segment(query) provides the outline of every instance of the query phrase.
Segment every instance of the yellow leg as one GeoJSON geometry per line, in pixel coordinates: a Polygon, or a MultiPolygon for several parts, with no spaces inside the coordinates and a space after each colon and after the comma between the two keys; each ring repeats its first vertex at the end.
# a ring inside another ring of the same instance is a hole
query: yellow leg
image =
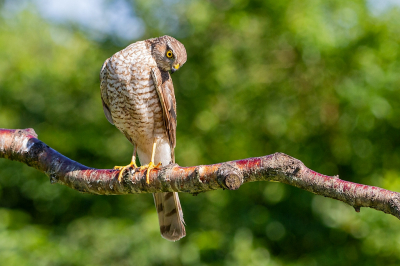
{"type": "Polygon", "coordinates": [[[124,171],[132,167],[132,165],[135,169],[139,167],[136,164],[136,145],[134,145],[134,152],[131,161],[131,163],[125,166],[115,166],[114,169],[119,169],[120,171],[119,175],[118,176],[118,181],[121,182],[124,171]]]}
{"type": "Polygon", "coordinates": [[[146,178],[146,183],[149,184],[149,176],[150,172],[152,169],[160,167],[162,165],[160,161],[157,165],[154,165],[154,159],[156,148],[156,140],[154,140],[153,144],[151,160],[149,164],[145,165],[140,167],[141,170],[147,169],[146,178]]]}

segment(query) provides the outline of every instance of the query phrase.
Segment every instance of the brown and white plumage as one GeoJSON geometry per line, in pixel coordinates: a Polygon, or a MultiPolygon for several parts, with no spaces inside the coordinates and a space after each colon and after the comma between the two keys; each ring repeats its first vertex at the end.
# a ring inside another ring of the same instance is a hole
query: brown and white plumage
{"type": "MultiPolygon", "coordinates": [[[[153,146],[154,148],[154,162],[161,162],[164,166],[174,162],[174,150],[176,142],[176,104],[173,84],[169,71],[174,72],[186,62],[187,57],[185,48],[180,42],[169,36],[160,37],[137,42],[116,53],[105,61],[100,73],[101,85],[101,94],[104,112],[107,119],[121,131],[135,147],[141,164],[146,165],[151,162],[153,146]]],[[[160,232],[164,238],[174,241],[178,240],[186,235],[182,210],[177,192],[153,193],[160,224],[160,232]]],[[[134,153],[133,160],[137,154],[134,153]]]]}

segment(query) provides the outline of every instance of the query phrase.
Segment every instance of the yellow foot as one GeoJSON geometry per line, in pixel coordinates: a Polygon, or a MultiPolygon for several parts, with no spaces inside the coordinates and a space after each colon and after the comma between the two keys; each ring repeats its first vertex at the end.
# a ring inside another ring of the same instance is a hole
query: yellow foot
{"type": "Polygon", "coordinates": [[[136,168],[134,169],[138,168],[138,167],[135,162],[131,162],[129,165],[123,166],[115,166],[114,169],[120,170],[118,177],[118,181],[121,182],[122,180],[122,178],[124,171],[132,167],[136,168]]]}
{"type": "Polygon", "coordinates": [[[157,168],[158,168],[162,165],[161,162],[156,165],[151,161],[149,164],[145,165],[140,167],[140,171],[141,170],[147,169],[146,178],[146,183],[149,184],[149,175],[151,170],[157,168]]]}

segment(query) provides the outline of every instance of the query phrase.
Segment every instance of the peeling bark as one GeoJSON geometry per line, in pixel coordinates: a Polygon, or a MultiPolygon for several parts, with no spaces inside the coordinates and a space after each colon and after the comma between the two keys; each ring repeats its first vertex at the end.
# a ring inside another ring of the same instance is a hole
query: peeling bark
{"type": "Polygon", "coordinates": [[[119,170],[89,168],[64,156],[37,139],[37,135],[33,129],[14,130],[8,129],[0,129],[0,157],[21,162],[35,168],[49,176],[51,183],[57,183],[65,185],[81,192],[105,195],[117,195],[139,193],[151,193],[165,191],[187,192],[194,194],[219,189],[237,190],[243,183],[259,181],[274,181],[288,184],[313,193],[342,201],[353,206],[358,213],[361,207],[369,207],[392,215],[400,219],[400,193],[394,192],[376,187],[359,184],[342,180],[335,176],[329,176],[323,175],[309,169],[301,161],[282,153],[277,153],[261,157],[252,158],[209,165],[203,165],[188,167],[181,167],[176,164],[169,165],[158,169],[152,170],[150,174],[150,183],[146,184],[146,170],[141,171],[133,169],[124,173],[122,182],[118,181],[119,170]]]}

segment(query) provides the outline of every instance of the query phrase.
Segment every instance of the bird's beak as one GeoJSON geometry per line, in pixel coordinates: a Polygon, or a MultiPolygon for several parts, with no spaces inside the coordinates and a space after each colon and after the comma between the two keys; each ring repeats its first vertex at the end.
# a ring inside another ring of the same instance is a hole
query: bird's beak
{"type": "Polygon", "coordinates": [[[173,73],[177,71],[179,69],[180,65],[181,64],[177,64],[175,65],[171,68],[171,72],[173,73]]]}

